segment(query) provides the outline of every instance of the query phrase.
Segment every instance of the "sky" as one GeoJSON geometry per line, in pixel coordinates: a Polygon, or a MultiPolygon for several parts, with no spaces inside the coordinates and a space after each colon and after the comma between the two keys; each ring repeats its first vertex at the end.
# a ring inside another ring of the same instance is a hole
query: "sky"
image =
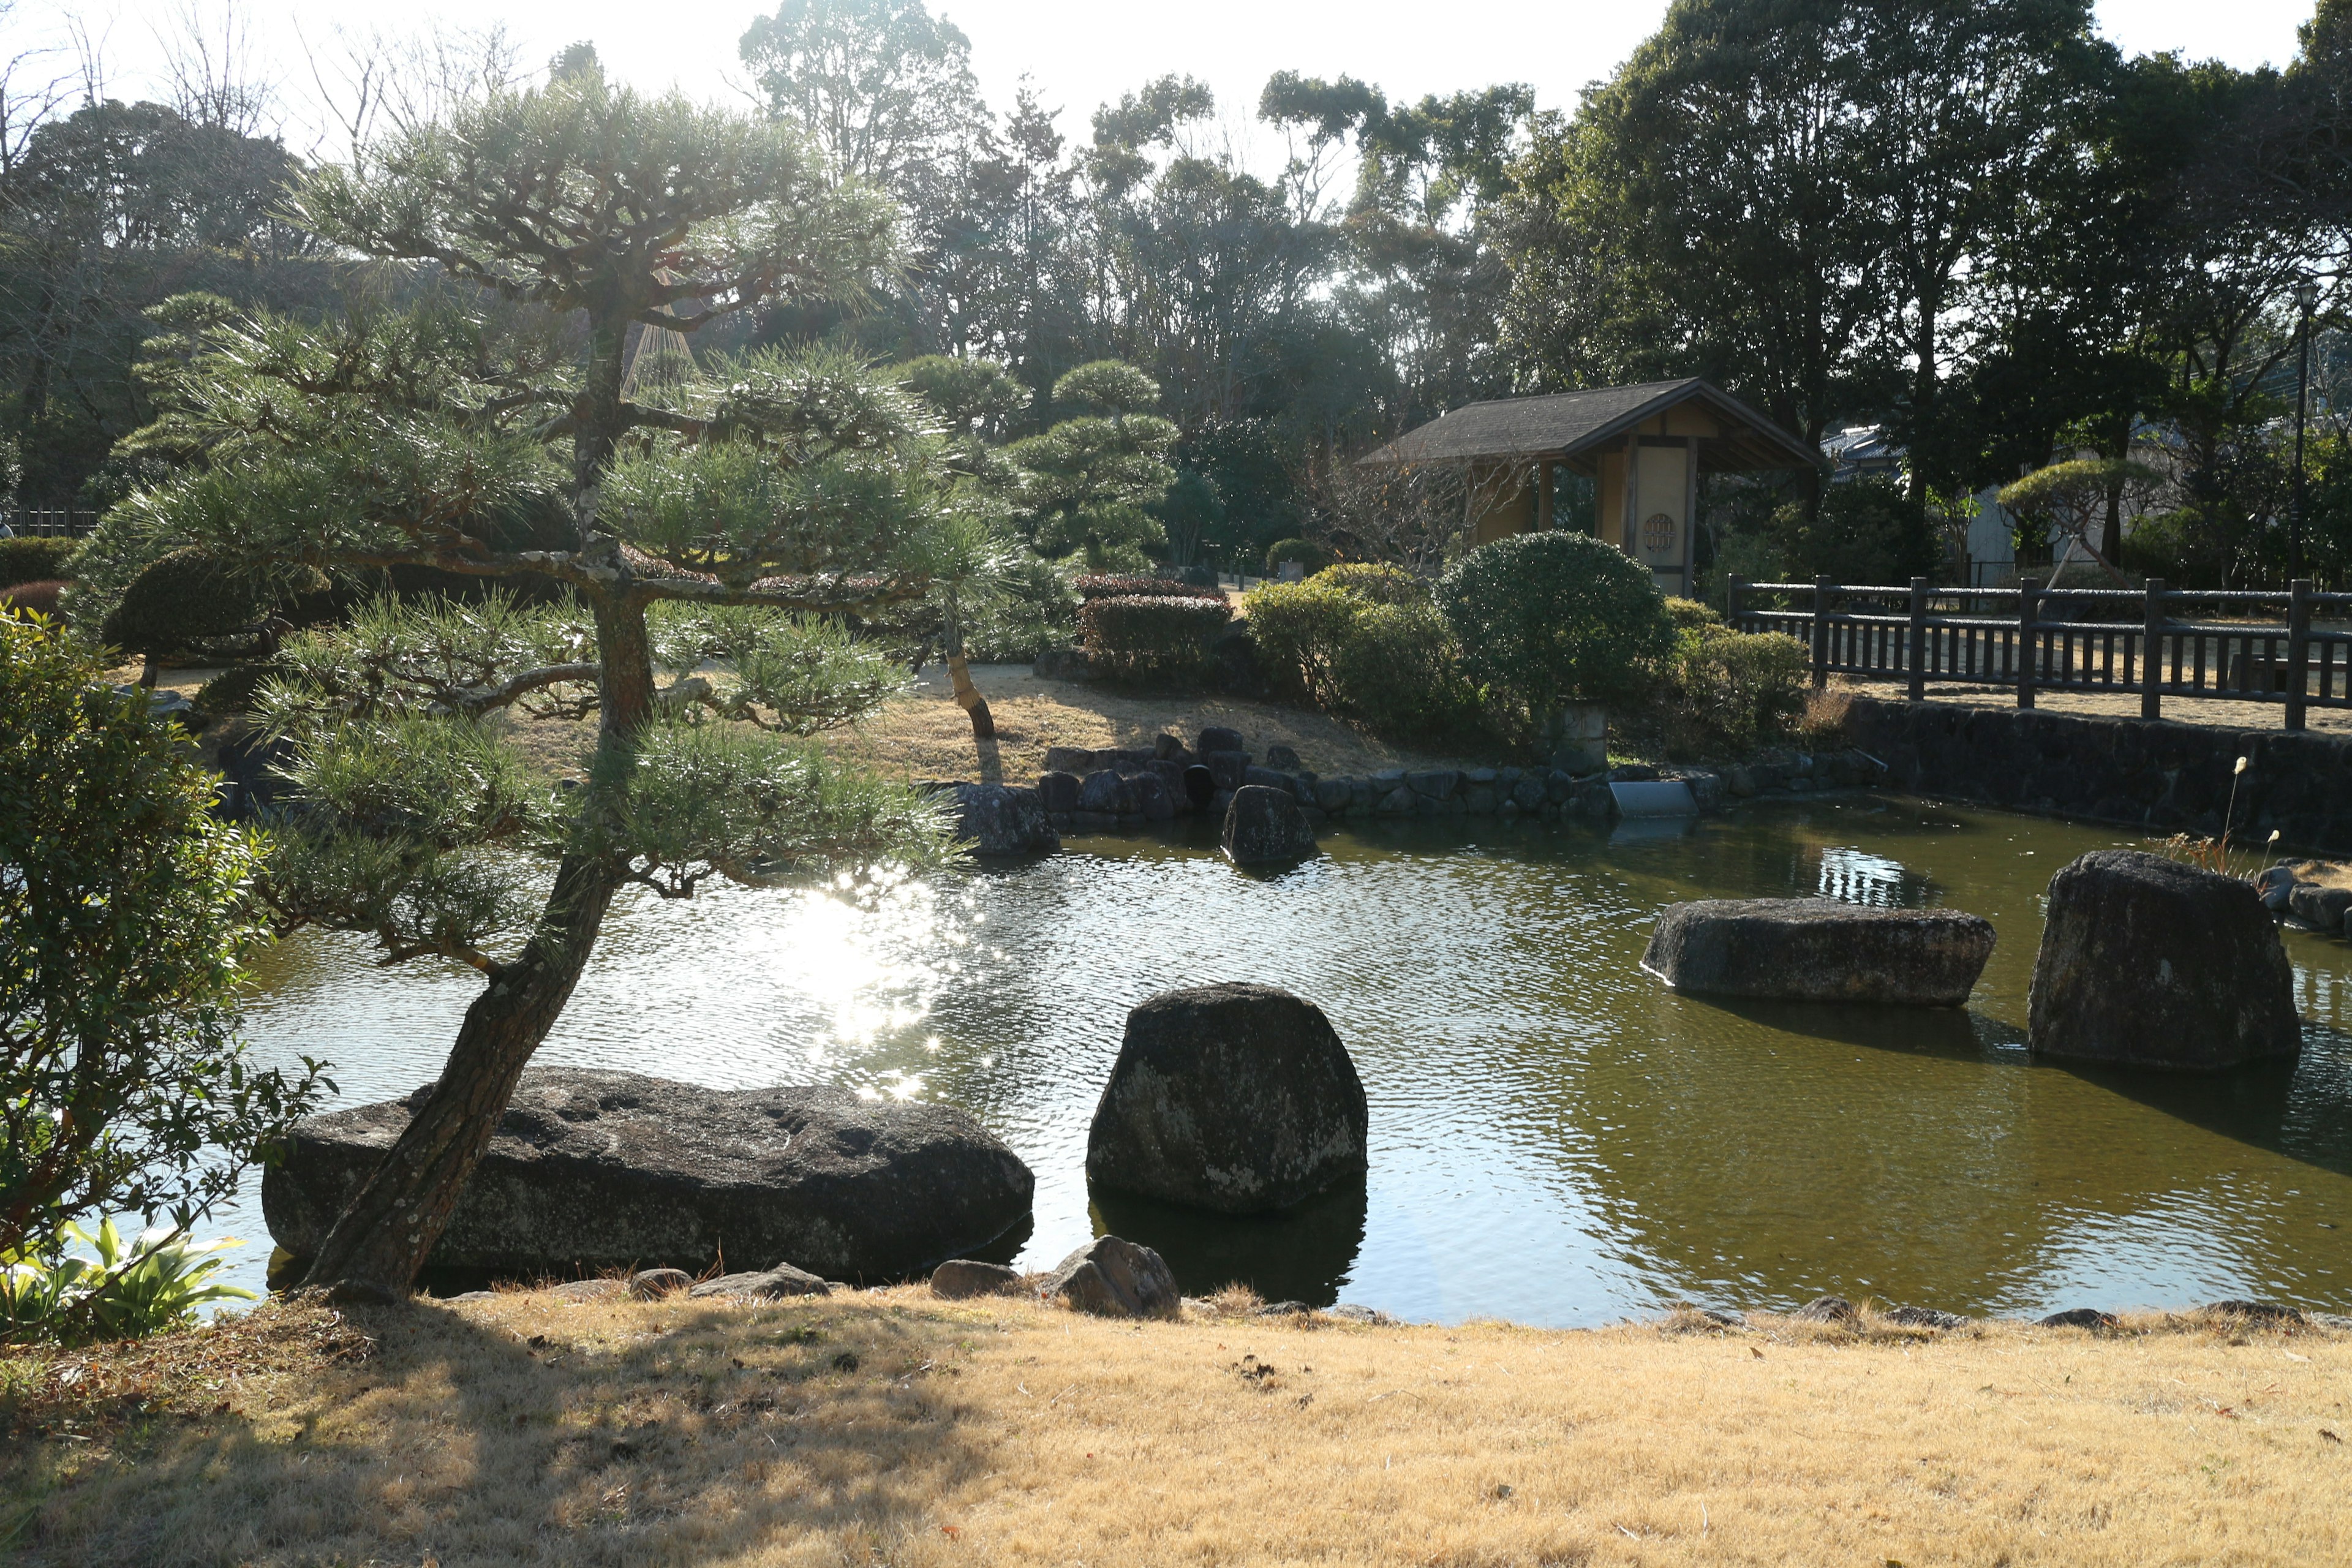
{"type": "MultiPolygon", "coordinates": [[[[1025,73],[1050,106],[1063,107],[1065,133],[1083,134],[1094,107],[1159,74],[1189,73],[1210,84],[1229,123],[1244,126],[1265,79],[1277,69],[1357,77],[1381,87],[1393,101],[1516,79],[1531,82],[1541,104],[1569,107],[1581,85],[1606,76],[1663,17],[1666,0],[1462,0],[1440,6],[1384,0],[1192,0],[1150,5],[1129,0],[932,0],[972,41],[974,67],[988,101],[1003,108],[1025,73]]],[[[336,31],[415,33],[440,20],[468,27],[501,18],[534,60],[583,37],[594,43],[609,71],[646,89],[678,85],[698,96],[724,96],[741,82],[736,43],[759,5],[748,0],[338,0],[332,5],[236,0],[256,64],[278,61],[282,80],[304,75],[304,45],[331,49],[336,31]],[[648,33],[648,13],[664,24],[648,33]]],[[[2287,62],[2314,0],[2102,0],[2095,12],[2105,34],[2131,53],[2174,49],[2191,58],[2217,58],[2242,68],[2287,62]]],[[[217,26],[224,0],[17,0],[0,26],[0,57],[65,40],[66,18],[78,16],[108,59],[112,97],[153,96],[163,52],[157,33],[175,31],[191,8],[217,26]]],[[[283,107],[289,141],[299,149],[316,112],[291,92],[283,107]]],[[[58,53],[53,69],[68,69],[70,58],[58,53]]]]}

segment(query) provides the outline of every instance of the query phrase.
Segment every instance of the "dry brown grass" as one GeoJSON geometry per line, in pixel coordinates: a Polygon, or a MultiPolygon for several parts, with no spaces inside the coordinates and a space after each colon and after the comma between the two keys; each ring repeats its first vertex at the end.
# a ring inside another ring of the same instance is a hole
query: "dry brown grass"
{"type": "MultiPolygon", "coordinates": [[[[275,1306],[221,1336],[277,1332],[296,1346],[278,1373],[226,1382],[179,1415],[68,1425],[67,1400],[36,1395],[40,1437],[19,1429],[0,1464],[19,1552],[28,1563],[2311,1563],[2352,1561],[2343,1443],[2352,1339],[2183,1323],[2122,1337],[2000,1326],[1938,1336],[1873,1331],[1859,1336],[1786,1322],[1727,1334],[1686,1313],[1668,1323],[1569,1333],[1507,1327],[1380,1328],[1195,1312],[1177,1325],[1093,1321],[1018,1299],[950,1304],[902,1289],[751,1308],[677,1301],[563,1306],[539,1293],[384,1311],[364,1320],[374,1353],[353,1361],[327,1329],[289,1327],[315,1307],[275,1306]]],[[[16,1386],[31,1392],[53,1368],[19,1363],[16,1386]]]]}
{"type": "MultiPolygon", "coordinates": [[[[1292,745],[1307,768],[1326,775],[1367,773],[1389,767],[1473,766],[1477,759],[1397,748],[1328,715],[1283,705],[1216,696],[1129,693],[1089,683],[1039,679],[1026,665],[973,666],[972,674],[995,719],[1004,780],[1013,784],[1034,784],[1048,747],[1148,747],[1160,732],[1174,732],[1188,742],[1206,725],[1225,725],[1242,732],[1255,755],[1276,742],[1292,745]]],[[[894,777],[929,779],[978,777],[979,764],[968,718],[951,699],[942,667],[932,665],[907,693],[862,723],[824,737],[826,750],[894,777]]],[[[552,775],[580,773],[592,754],[597,734],[593,722],[540,721],[512,712],[503,719],[509,736],[540,770],[552,775]]],[[[157,687],[192,696],[217,669],[165,671],[157,687]]],[[[141,668],[133,663],[115,671],[111,679],[135,681],[141,668]]]]}

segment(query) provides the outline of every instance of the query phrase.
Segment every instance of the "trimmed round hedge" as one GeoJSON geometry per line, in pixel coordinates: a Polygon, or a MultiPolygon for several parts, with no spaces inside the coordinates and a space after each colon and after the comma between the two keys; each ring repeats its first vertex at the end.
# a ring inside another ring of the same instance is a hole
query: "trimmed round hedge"
{"type": "Polygon", "coordinates": [[[1114,679],[1131,681],[1184,681],[1199,678],[1204,670],[1211,645],[1231,620],[1231,608],[1221,595],[1214,601],[1191,596],[1119,596],[1091,599],[1080,609],[1079,623],[1090,666],[1114,679]]]}
{"type": "Polygon", "coordinates": [[[1535,716],[1567,701],[1620,701],[1638,689],[1644,665],[1674,651],[1675,626],[1649,571],[1616,549],[1585,534],[1546,531],[1508,536],[1471,551],[1440,579],[1435,596],[1458,642],[1465,668],[1476,682],[1513,698],[1535,716]]]}

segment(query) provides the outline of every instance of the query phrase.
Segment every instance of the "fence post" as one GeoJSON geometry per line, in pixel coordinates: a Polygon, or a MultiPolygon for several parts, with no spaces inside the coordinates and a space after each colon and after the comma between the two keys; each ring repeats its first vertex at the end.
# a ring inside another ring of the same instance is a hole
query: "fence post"
{"type": "Polygon", "coordinates": [[[1826,688],[1829,658],[1829,630],[1828,611],[1831,580],[1825,576],[1816,576],[1814,583],[1815,602],[1813,606],[1812,638],[1812,684],[1817,689],[1826,688]]]}
{"type": "Polygon", "coordinates": [[[2165,579],[2152,577],[2147,580],[2142,652],[2140,663],[2141,716],[2144,720],[2160,720],[2165,663],[2163,647],[2167,616],[2163,604],[2167,587],[2165,579]]]}
{"type": "Polygon", "coordinates": [[[1738,629],[1742,596],[1748,581],[1744,576],[1729,575],[1727,581],[1727,595],[1726,620],[1734,629],[1738,629]]]}
{"type": "Polygon", "coordinates": [[[2288,626],[2288,663],[2284,728],[2293,732],[2305,729],[2305,708],[2307,696],[2311,579],[2298,578],[2291,582],[2288,626]]]}
{"type": "Polygon", "coordinates": [[[2019,582],[2019,626],[2016,668],[2016,706],[2023,710],[2035,707],[2035,668],[2038,651],[2034,644],[2034,628],[2038,612],[2037,601],[2042,585],[2041,578],[2024,577],[2019,582]]]}
{"type": "Polygon", "coordinates": [[[1926,617],[1928,579],[1924,576],[1913,576],[1910,581],[1908,640],[1906,653],[1909,680],[1907,696],[1910,702],[1924,700],[1926,687],[1926,617]]]}

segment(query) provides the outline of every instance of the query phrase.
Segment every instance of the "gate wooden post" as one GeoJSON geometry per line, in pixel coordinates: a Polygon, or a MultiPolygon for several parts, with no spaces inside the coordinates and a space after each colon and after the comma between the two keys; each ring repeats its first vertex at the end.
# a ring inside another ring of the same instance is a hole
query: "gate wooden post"
{"type": "Polygon", "coordinates": [[[1829,658],[1829,629],[1828,612],[1831,581],[1826,575],[1814,578],[1814,594],[1812,633],[1812,683],[1815,689],[1826,688],[1829,658]]]}
{"type": "Polygon", "coordinates": [[[1736,631],[1738,627],[1738,619],[1744,593],[1748,581],[1744,576],[1729,575],[1727,581],[1727,596],[1726,616],[1727,621],[1736,631]]]}
{"type": "Polygon", "coordinates": [[[1926,619],[1928,579],[1923,575],[1910,578],[1908,639],[1906,652],[1908,677],[1908,700],[1916,702],[1924,700],[1927,677],[1926,619]]]}
{"type": "Polygon", "coordinates": [[[2146,720],[2161,719],[2162,687],[2165,678],[2164,641],[2167,618],[2164,604],[2167,586],[2163,578],[2152,577],[2147,580],[2142,650],[2140,662],[2141,717],[2146,720]]]}
{"type": "Polygon", "coordinates": [[[2291,582],[2288,628],[2288,661],[2284,728],[2292,732],[2305,730],[2307,696],[2311,579],[2298,578],[2291,582]]]}
{"type": "Polygon", "coordinates": [[[2019,625],[2016,656],[2016,705],[2022,710],[2035,707],[2035,668],[2038,650],[2034,643],[2039,595],[2042,585],[2041,578],[2025,577],[2019,581],[2019,625]]]}

